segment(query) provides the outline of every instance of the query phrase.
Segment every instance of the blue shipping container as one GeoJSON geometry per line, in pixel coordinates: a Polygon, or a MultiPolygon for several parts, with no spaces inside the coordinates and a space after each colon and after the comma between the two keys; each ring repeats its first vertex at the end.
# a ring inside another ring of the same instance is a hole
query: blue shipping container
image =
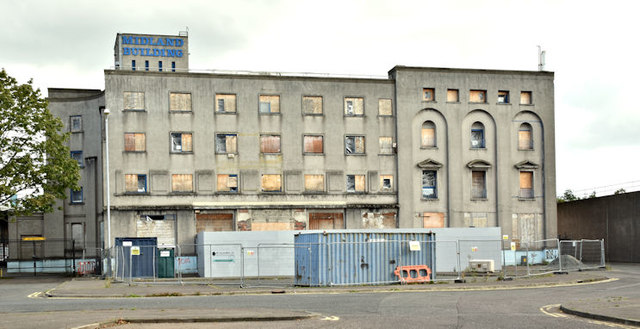
{"type": "Polygon", "coordinates": [[[295,284],[302,286],[325,286],[338,285],[381,284],[398,282],[399,278],[394,272],[398,266],[425,265],[431,269],[431,279],[435,280],[435,234],[431,232],[404,232],[400,230],[339,230],[341,231],[307,232],[296,234],[294,238],[295,246],[295,284]]]}
{"type": "Polygon", "coordinates": [[[157,238],[126,238],[116,237],[116,241],[115,255],[117,265],[116,276],[130,277],[154,277],[155,275],[155,258],[157,247],[157,238]],[[140,251],[136,254],[132,256],[132,248],[136,247],[140,251]]]}

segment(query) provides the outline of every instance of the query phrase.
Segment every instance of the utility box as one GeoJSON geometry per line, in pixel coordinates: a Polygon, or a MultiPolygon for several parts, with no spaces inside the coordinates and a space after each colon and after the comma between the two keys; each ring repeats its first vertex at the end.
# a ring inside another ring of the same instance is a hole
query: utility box
{"type": "Polygon", "coordinates": [[[174,249],[158,249],[157,258],[157,268],[158,278],[175,278],[175,258],[174,249]]]}
{"type": "Polygon", "coordinates": [[[295,284],[301,286],[320,286],[366,284],[385,284],[400,281],[399,277],[394,273],[398,267],[423,265],[429,267],[432,273],[431,280],[435,280],[436,270],[435,251],[435,233],[429,232],[404,232],[400,230],[338,230],[340,231],[308,232],[302,232],[295,235],[295,284]]]}
{"type": "Polygon", "coordinates": [[[495,271],[495,265],[494,260],[470,260],[469,263],[470,271],[475,272],[490,273],[495,271]]]}

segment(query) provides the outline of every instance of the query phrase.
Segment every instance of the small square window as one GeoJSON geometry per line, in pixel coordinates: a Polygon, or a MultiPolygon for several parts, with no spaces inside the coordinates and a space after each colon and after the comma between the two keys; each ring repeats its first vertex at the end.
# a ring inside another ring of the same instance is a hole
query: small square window
{"type": "Polygon", "coordinates": [[[435,89],[433,88],[423,88],[423,100],[426,101],[435,101],[435,89]]]}
{"type": "Polygon", "coordinates": [[[529,105],[533,104],[532,101],[532,92],[530,91],[522,91],[521,93],[520,104],[525,105],[529,105]]]}
{"type": "Polygon", "coordinates": [[[280,96],[276,95],[259,95],[259,112],[262,114],[271,114],[280,113],[280,96]]]}
{"type": "Polygon", "coordinates": [[[379,111],[378,115],[381,116],[391,116],[393,115],[392,104],[392,100],[390,99],[379,99],[379,111]]]}
{"type": "Polygon", "coordinates": [[[83,152],[81,151],[71,151],[71,158],[72,158],[77,161],[79,167],[83,167],[83,152]]]}
{"type": "Polygon", "coordinates": [[[163,70],[163,62],[161,61],[159,61],[158,64],[159,71],[162,72],[163,70]]]}
{"type": "Polygon", "coordinates": [[[469,102],[474,103],[486,103],[486,90],[470,90],[470,95],[469,102]]]}
{"type": "Polygon", "coordinates": [[[82,125],[82,116],[70,116],[70,131],[73,132],[82,132],[83,128],[82,125]]]}
{"type": "Polygon", "coordinates": [[[324,191],[324,175],[318,174],[307,174],[309,175],[304,175],[304,183],[305,191],[310,192],[320,192],[324,191]]]}
{"type": "Polygon", "coordinates": [[[170,111],[178,111],[176,112],[185,111],[192,111],[191,94],[189,93],[181,93],[171,92],[170,95],[170,111]]]}
{"type": "Polygon", "coordinates": [[[260,147],[261,153],[269,153],[274,154],[281,153],[280,144],[281,144],[280,139],[280,135],[261,135],[260,138],[260,147]]]}
{"type": "Polygon", "coordinates": [[[144,110],[145,106],[144,104],[145,100],[145,93],[143,92],[124,92],[124,110],[144,110]]]}
{"type": "Polygon", "coordinates": [[[393,154],[393,142],[392,137],[379,137],[379,154],[393,154]]]}
{"type": "Polygon", "coordinates": [[[281,192],[282,190],[282,176],[278,174],[264,174],[262,175],[261,184],[261,188],[263,192],[281,192]]]}
{"type": "Polygon", "coordinates": [[[323,136],[321,135],[307,135],[303,136],[303,144],[304,142],[303,148],[303,152],[306,154],[323,154],[323,136]]]}
{"type": "Polygon", "coordinates": [[[459,101],[459,90],[457,89],[448,89],[447,92],[447,102],[454,103],[458,103],[459,101]]]}
{"type": "Polygon", "coordinates": [[[229,192],[238,193],[238,175],[234,174],[217,174],[217,190],[220,192],[229,192]]]}
{"type": "Polygon", "coordinates": [[[147,193],[147,176],[143,174],[125,174],[125,192],[147,193]]]}
{"type": "Polygon", "coordinates": [[[354,154],[365,154],[365,137],[363,136],[346,136],[345,139],[345,154],[349,155],[354,154]]]}
{"type": "Polygon", "coordinates": [[[236,94],[216,94],[215,98],[216,100],[216,110],[215,108],[216,113],[231,113],[236,114],[236,94]]]}
{"type": "Polygon", "coordinates": [[[221,154],[237,154],[237,134],[216,134],[216,153],[221,154]]]}
{"type": "Polygon", "coordinates": [[[173,174],[172,177],[172,191],[175,192],[192,192],[193,190],[193,175],[191,174],[173,174]]]}
{"type": "Polygon", "coordinates": [[[192,144],[192,133],[171,133],[171,152],[176,153],[185,153],[193,151],[192,144]]]}
{"type": "Polygon", "coordinates": [[[146,138],[144,133],[125,133],[124,136],[125,148],[125,152],[144,152],[146,149],[146,138]]]}
{"type": "Polygon", "coordinates": [[[323,100],[322,96],[303,96],[302,107],[303,105],[303,114],[308,115],[319,115],[323,114],[323,100]]]}
{"type": "Polygon", "coordinates": [[[364,98],[360,97],[345,97],[344,100],[344,115],[347,116],[363,116],[364,114],[364,98]]]}
{"type": "Polygon", "coordinates": [[[393,176],[391,175],[380,175],[380,191],[385,192],[392,191],[393,189],[393,176]]]}
{"type": "Polygon", "coordinates": [[[79,190],[75,190],[71,189],[70,192],[70,202],[73,203],[82,203],[83,201],[83,189],[81,186],[79,190]]]}
{"type": "Polygon", "coordinates": [[[346,178],[346,191],[349,193],[361,193],[365,192],[365,175],[347,175],[346,178]]]}
{"type": "Polygon", "coordinates": [[[509,95],[509,91],[507,91],[501,90],[503,91],[498,91],[498,103],[501,104],[507,104],[510,102],[509,95]]]}

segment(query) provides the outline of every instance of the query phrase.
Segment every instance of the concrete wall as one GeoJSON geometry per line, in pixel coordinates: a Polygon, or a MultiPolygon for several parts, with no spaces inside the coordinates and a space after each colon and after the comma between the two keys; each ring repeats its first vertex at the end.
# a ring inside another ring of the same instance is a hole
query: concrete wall
{"type": "Polygon", "coordinates": [[[558,236],[562,239],[605,239],[605,254],[607,262],[640,262],[640,205],[640,192],[632,192],[622,194],[568,202],[558,203],[558,236]]]}

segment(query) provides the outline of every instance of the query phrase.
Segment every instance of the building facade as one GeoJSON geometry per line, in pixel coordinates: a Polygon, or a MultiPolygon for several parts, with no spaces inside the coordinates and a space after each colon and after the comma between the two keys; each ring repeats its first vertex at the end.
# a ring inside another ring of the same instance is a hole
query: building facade
{"type": "Polygon", "coordinates": [[[86,236],[97,237],[95,247],[104,247],[105,204],[111,203],[111,246],[116,237],[157,237],[159,245],[190,245],[199,231],[229,231],[382,228],[501,227],[503,234],[517,240],[556,238],[554,103],[553,72],[455,69],[395,66],[384,79],[258,73],[197,73],[188,71],[188,36],[118,35],[114,49],[115,69],[105,70],[105,91],[86,91],[97,98],[85,102],[85,91],[50,89],[51,111],[70,124],[72,153],[82,161],[82,196],[73,191],[64,203],[64,218],[83,218],[86,236]],[[108,170],[102,156],[109,156],[110,195],[105,194],[103,170],[108,170]],[[109,108],[109,151],[105,149],[104,107],[109,108]],[[79,115],[82,123],[90,124],[80,134],[73,131],[79,115]]]}

